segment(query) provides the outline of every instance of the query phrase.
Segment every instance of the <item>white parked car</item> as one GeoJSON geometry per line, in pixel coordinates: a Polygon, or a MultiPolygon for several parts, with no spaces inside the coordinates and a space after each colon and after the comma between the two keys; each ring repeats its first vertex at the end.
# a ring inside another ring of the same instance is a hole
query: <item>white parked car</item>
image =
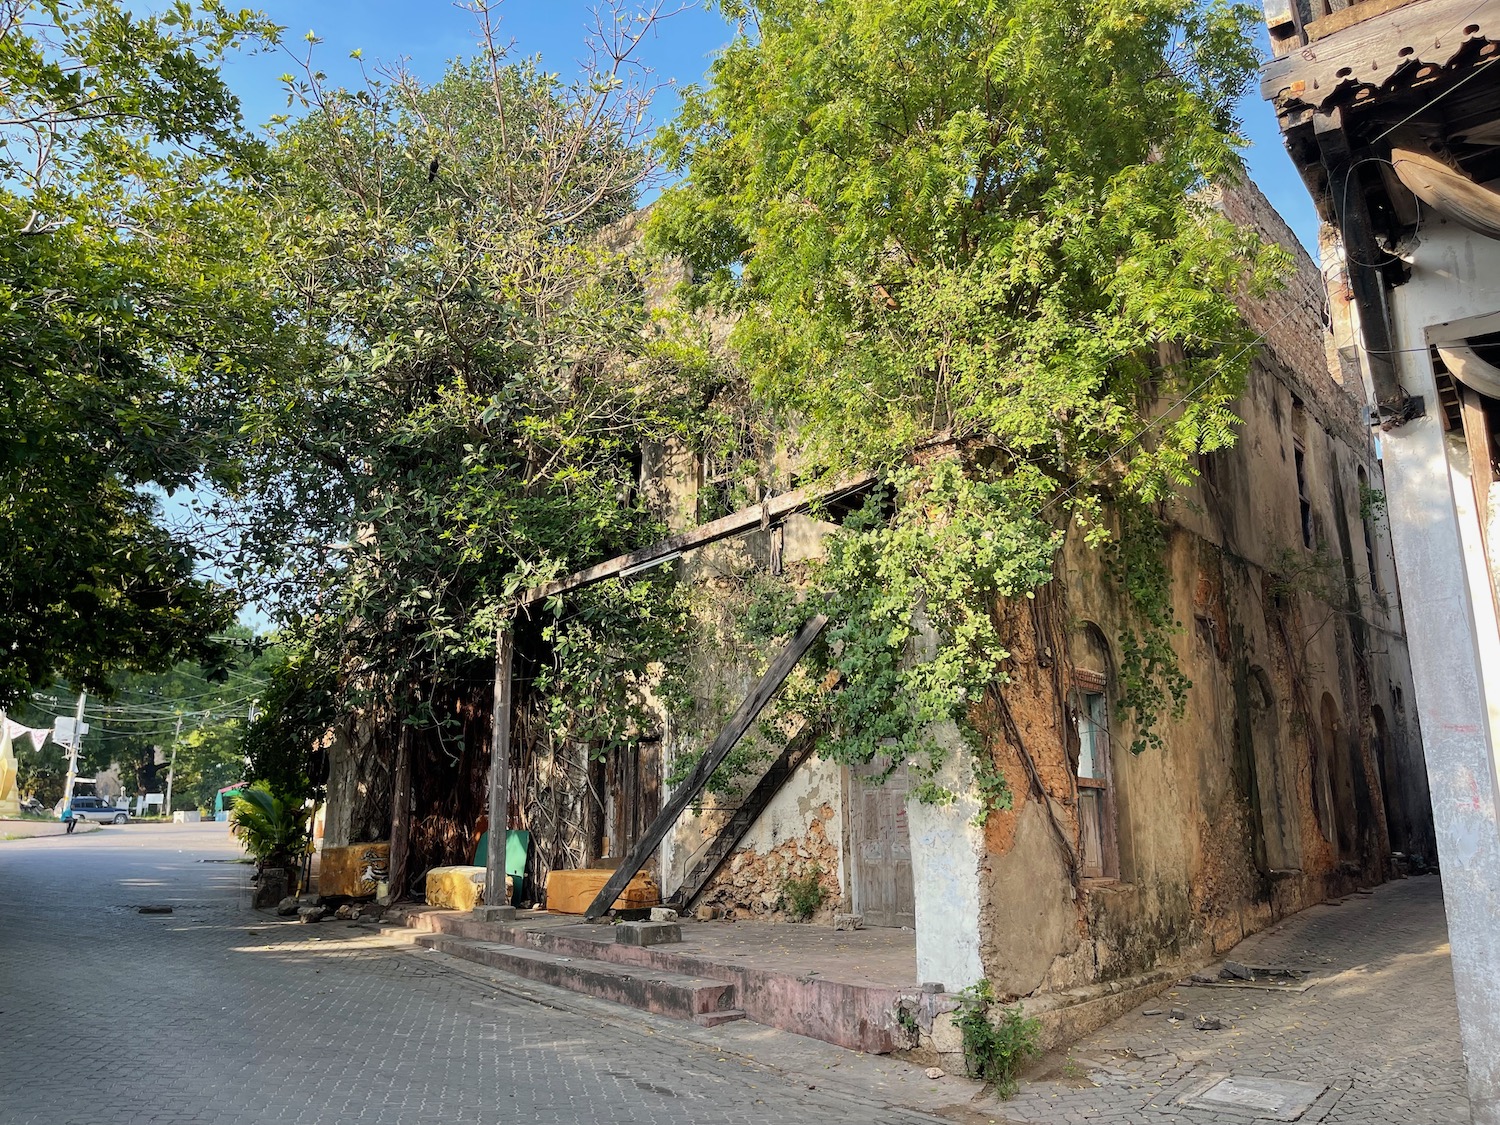
{"type": "Polygon", "coordinates": [[[101,823],[126,824],[131,820],[128,811],[123,808],[117,808],[100,797],[84,796],[75,796],[72,800],[71,809],[73,818],[101,823]]]}

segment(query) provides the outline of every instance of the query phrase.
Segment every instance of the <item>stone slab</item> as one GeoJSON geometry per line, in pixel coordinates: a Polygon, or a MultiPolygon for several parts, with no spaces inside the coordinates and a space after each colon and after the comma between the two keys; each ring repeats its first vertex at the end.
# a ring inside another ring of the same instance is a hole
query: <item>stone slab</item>
{"type": "Polygon", "coordinates": [[[1213,1075],[1193,1091],[1179,1099],[1179,1104],[1187,1107],[1225,1112],[1258,1120],[1294,1122],[1310,1109],[1327,1088],[1326,1084],[1243,1075],[1213,1075]]]}
{"type": "Polygon", "coordinates": [[[639,946],[651,946],[665,944],[678,943],[682,942],[682,929],[680,923],[665,921],[633,921],[619,923],[615,928],[615,939],[617,943],[639,946]]]}
{"type": "Polygon", "coordinates": [[[420,935],[417,940],[419,945],[523,978],[676,1019],[693,1020],[699,1015],[735,1009],[736,988],[733,982],[629,965],[615,964],[575,957],[564,957],[502,943],[473,941],[436,935],[420,935]]]}

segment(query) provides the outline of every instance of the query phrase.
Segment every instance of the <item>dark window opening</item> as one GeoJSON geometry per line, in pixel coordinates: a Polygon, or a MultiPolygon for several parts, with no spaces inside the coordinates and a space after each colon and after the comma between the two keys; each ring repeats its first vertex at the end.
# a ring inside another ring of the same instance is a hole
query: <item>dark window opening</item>
{"type": "Polygon", "coordinates": [[[1377,501],[1376,495],[1370,488],[1365,470],[1361,466],[1357,471],[1361,520],[1363,531],[1368,573],[1372,594],[1379,596],[1381,590],[1374,546],[1375,541],[1374,526],[1374,512],[1377,501]]]}
{"type": "Polygon", "coordinates": [[[1311,549],[1314,544],[1313,537],[1312,510],[1305,469],[1305,451],[1299,438],[1295,444],[1294,456],[1299,508],[1299,524],[1304,547],[1311,549]]]}
{"type": "Polygon", "coordinates": [[[1314,545],[1312,510],[1306,472],[1306,414],[1303,402],[1298,397],[1292,396],[1292,422],[1295,472],[1299,507],[1299,521],[1304,548],[1311,549],[1314,545]]]}
{"type": "Polygon", "coordinates": [[[1077,689],[1073,694],[1070,708],[1078,754],[1076,772],[1081,873],[1086,878],[1113,878],[1119,875],[1115,834],[1115,812],[1110,780],[1109,715],[1103,675],[1080,671],[1074,674],[1077,689]]]}

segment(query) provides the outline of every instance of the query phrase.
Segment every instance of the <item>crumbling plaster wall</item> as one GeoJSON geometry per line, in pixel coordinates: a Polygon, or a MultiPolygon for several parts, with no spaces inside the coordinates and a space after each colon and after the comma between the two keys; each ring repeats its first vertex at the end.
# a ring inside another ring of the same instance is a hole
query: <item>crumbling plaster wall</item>
{"type": "MultiPolygon", "coordinates": [[[[1255,394],[1242,407],[1247,432],[1240,448],[1220,456],[1241,471],[1220,472],[1215,486],[1228,493],[1221,523],[1202,502],[1174,505],[1168,560],[1176,615],[1184,627],[1173,641],[1179,663],[1192,681],[1183,716],[1162,722],[1163,746],[1132,755],[1130,725],[1114,719],[1111,742],[1119,868],[1117,880],[1074,880],[1079,828],[1073,770],[1051,664],[1029,614],[1015,615],[1016,630],[1006,637],[1014,666],[1004,695],[1019,739],[1034,764],[1036,782],[1004,725],[987,716],[984,728],[996,732],[996,756],[1015,789],[1014,807],[989,818],[982,951],[986,975],[1007,994],[1029,995],[1142,973],[1178,958],[1219,953],[1275,919],[1349,886],[1383,879],[1388,848],[1378,766],[1363,717],[1375,697],[1394,715],[1388,684],[1391,657],[1360,650],[1357,633],[1369,623],[1286,580],[1278,541],[1300,547],[1300,537],[1248,533],[1256,512],[1268,510],[1263,528],[1286,527],[1278,508],[1297,509],[1296,485],[1277,472],[1280,422],[1267,406],[1290,393],[1261,367],[1255,394]],[[1260,682],[1270,685],[1273,737],[1256,736],[1247,701],[1260,682]],[[1295,840],[1297,867],[1273,869],[1266,860],[1266,835],[1295,840]],[[1342,719],[1321,750],[1320,708],[1326,693],[1342,719]],[[1314,797],[1321,757],[1331,775],[1316,799],[1334,807],[1320,816],[1314,797]]],[[[1132,623],[1098,556],[1072,539],[1060,565],[1068,631],[1092,622],[1106,638],[1117,638],[1132,623]]],[[[1334,470],[1355,451],[1319,428],[1308,452],[1334,470]]],[[[1322,523],[1334,517],[1334,481],[1313,492],[1322,523]]]]}
{"type": "Polygon", "coordinates": [[[779,920],[787,916],[784,891],[788,878],[805,878],[816,870],[825,898],[812,921],[825,921],[846,904],[842,841],[842,769],[833,763],[810,759],[788,780],[718,873],[705,887],[698,900],[699,904],[733,912],[736,917],[779,920]]]}
{"type": "MultiPolygon", "coordinates": [[[[1128,749],[1136,732],[1116,716],[1111,731],[1118,879],[1077,879],[1079,826],[1067,721],[1060,704],[1068,686],[1058,635],[1095,624],[1119,657],[1117,639],[1133,622],[1100,557],[1071,535],[1059,560],[1058,608],[1008,613],[1009,683],[980,722],[1015,793],[1013,809],[991,816],[986,832],[982,956],[986,975],[1005,993],[1021,996],[1127,977],[1182,958],[1212,956],[1287,913],[1387,874],[1390,845],[1371,708],[1380,707],[1412,788],[1424,788],[1419,733],[1408,705],[1410,677],[1389,543],[1377,519],[1363,521],[1359,469],[1378,491],[1381,470],[1354,397],[1325,372],[1326,342],[1311,295],[1322,290],[1316,267],[1297,249],[1298,272],[1284,295],[1252,309],[1251,323],[1267,337],[1236,411],[1245,421],[1235,448],[1213,455],[1199,484],[1165,509],[1178,663],[1192,681],[1182,717],[1162,722],[1163,745],[1135,756],[1128,749]],[[1301,437],[1313,546],[1304,545],[1295,455],[1301,437]],[[1325,696],[1337,718],[1324,727],[1325,696]],[[1376,541],[1364,550],[1367,523],[1376,541]],[[1368,556],[1377,559],[1372,587],[1368,556]]],[[[1254,193],[1224,207],[1236,221],[1262,221],[1270,208],[1254,193]]]]}
{"type": "MultiPolygon", "coordinates": [[[[742,602],[747,578],[770,567],[774,553],[783,569],[791,571],[822,553],[822,539],[835,528],[832,524],[796,514],[777,531],[757,531],[693,552],[678,563],[680,579],[696,590],[695,609],[712,643],[685,655],[692,698],[691,713],[674,717],[663,711],[665,769],[669,776],[678,761],[702,751],[752,688],[773,652],[744,652],[734,634],[733,612],[742,602]]],[[[848,906],[847,861],[844,848],[843,768],[814,758],[807,761],[790,777],[696,901],[748,917],[783,918],[782,889],[787,879],[819,869],[825,893],[824,915],[848,906]]],[[[716,835],[785,744],[785,738],[769,737],[757,726],[742,740],[741,753],[753,759],[728,792],[708,792],[681,817],[659,851],[663,893],[670,896],[681,884],[706,845],[716,835]]],[[[642,472],[655,502],[675,530],[695,525],[699,485],[697,458],[682,448],[651,450],[642,472]]]]}

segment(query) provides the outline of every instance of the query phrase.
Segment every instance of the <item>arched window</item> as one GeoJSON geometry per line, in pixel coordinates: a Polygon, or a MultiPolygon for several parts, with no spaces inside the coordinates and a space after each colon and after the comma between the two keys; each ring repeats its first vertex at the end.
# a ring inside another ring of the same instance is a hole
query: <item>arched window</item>
{"type": "Polygon", "coordinates": [[[1068,704],[1078,799],[1079,845],[1082,875],[1087,878],[1113,878],[1119,875],[1115,796],[1112,783],[1109,682],[1109,650],[1101,632],[1092,624],[1084,626],[1072,639],[1073,672],[1068,704]]]}
{"type": "Polygon", "coordinates": [[[1335,844],[1340,855],[1349,855],[1352,850],[1352,807],[1350,803],[1347,758],[1341,743],[1342,721],[1332,695],[1324,692],[1321,702],[1321,729],[1315,761],[1313,804],[1319,815],[1319,824],[1325,838],[1335,844]]]}
{"type": "Polygon", "coordinates": [[[1250,731],[1255,777],[1260,799],[1260,825],[1263,836],[1267,866],[1273,870],[1293,870],[1300,865],[1300,850],[1294,814],[1295,801],[1281,756],[1281,724],[1271,679],[1263,668],[1254,666],[1249,669],[1248,680],[1250,731]]]}

